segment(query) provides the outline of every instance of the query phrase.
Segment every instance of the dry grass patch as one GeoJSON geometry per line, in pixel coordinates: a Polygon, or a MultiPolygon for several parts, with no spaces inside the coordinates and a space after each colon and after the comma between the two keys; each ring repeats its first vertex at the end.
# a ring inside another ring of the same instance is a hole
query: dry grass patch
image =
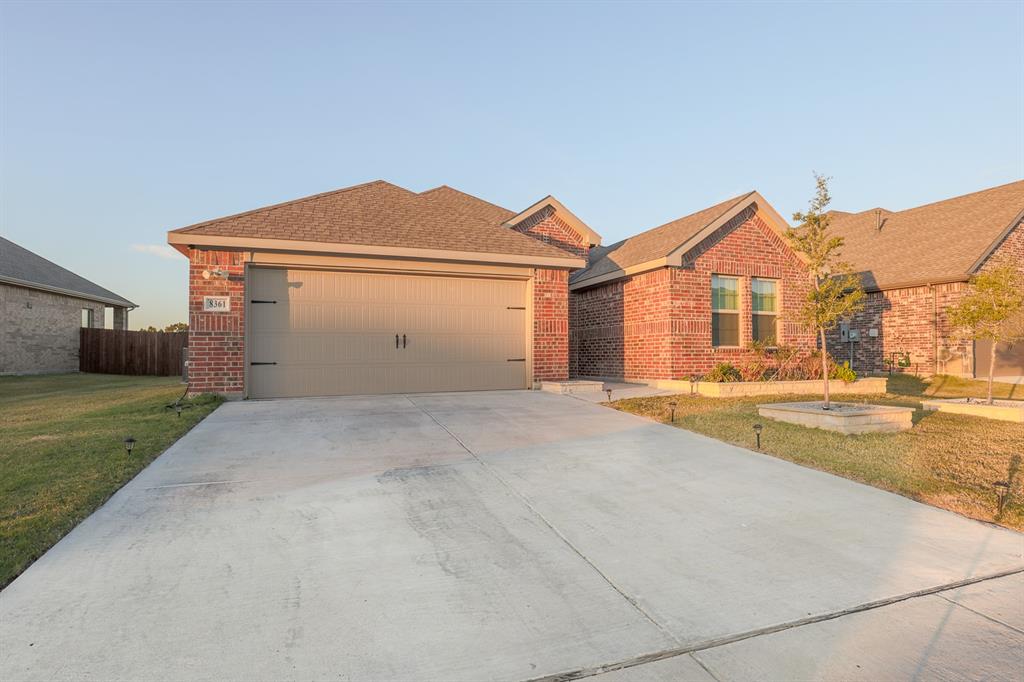
{"type": "MultiPolygon", "coordinates": [[[[612,407],[668,423],[670,401],[677,402],[675,426],[698,432],[720,440],[753,449],[755,442],[753,424],[763,423],[762,452],[868,484],[975,518],[1024,531],[1024,473],[1021,458],[1024,453],[1024,425],[922,410],[920,396],[953,397],[957,395],[984,396],[984,383],[938,377],[930,384],[914,377],[896,376],[890,382],[890,393],[882,396],[835,395],[837,401],[915,407],[914,428],[907,432],[850,436],[768,420],[757,415],[757,404],[808,399],[804,396],[767,396],[727,399],[698,397],[686,395],[618,400],[612,407]],[[1011,495],[1001,514],[997,514],[994,481],[1011,481],[1011,495]]],[[[1002,393],[1010,394],[1015,387],[1004,385],[1002,393]]]]}

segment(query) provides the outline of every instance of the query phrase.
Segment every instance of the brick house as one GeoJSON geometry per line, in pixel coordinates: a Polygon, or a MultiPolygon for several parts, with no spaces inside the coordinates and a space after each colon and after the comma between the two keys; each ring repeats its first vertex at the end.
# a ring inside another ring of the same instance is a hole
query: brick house
{"type": "Polygon", "coordinates": [[[130,301],[0,236],[0,375],[56,373],[79,371],[80,327],[104,327],[109,307],[114,329],[126,329],[129,310],[138,307],[130,301]]]}
{"type": "Polygon", "coordinates": [[[216,392],[238,398],[528,388],[538,381],[569,378],[569,273],[584,266],[583,255],[601,239],[552,196],[516,213],[445,186],[417,194],[381,180],[209,221],[168,232],[168,242],[189,258],[189,375],[191,392],[216,392]]]}
{"type": "MultiPolygon", "coordinates": [[[[1012,262],[1024,271],[1024,180],[934,203],[897,212],[878,208],[856,213],[832,212],[831,231],[845,240],[843,256],[860,273],[867,294],[865,309],[829,336],[830,352],[840,359],[850,359],[859,373],[880,373],[892,368],[928,375],[935,373],[969,376],[987,376],[990,344],[954,340],[946,312],[962,298],[969,276],[1001,262],[1012,262]],[[848,330],[853,330],[858,340],[849,341],[848,330]]],[[[1003,344],[997,348],[996,375],[1024,376],[1024,343],[1013,347],[1003,344]]]]}
{"type": "Polygon", "coordinates": [[[815,337],[795,321],[795,314],[810,286],[807,268],[783,238],[788,225],[759,193],[749,192],[609,246],[590,249],[586,268],[571,275],[571,334],[574,375],[587,378],[614,378],[638,381],[682,379],[705,373],[719,362],[739,363],[748,355],[751,340],[784,342],[808,353],[815,348],[815,337]]]}

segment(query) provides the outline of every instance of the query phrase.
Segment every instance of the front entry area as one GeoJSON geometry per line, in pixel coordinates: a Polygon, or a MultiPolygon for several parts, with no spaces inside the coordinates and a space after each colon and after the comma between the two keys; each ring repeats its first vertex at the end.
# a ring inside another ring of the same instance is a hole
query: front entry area
{"type": "Polygon", "coordinates": [[[255,267],[249,270],[247,293],[250,347],[248,352],[250,397],[262,398],[510,389],[527,388],[527,281],[520,279],[255,267]]]}

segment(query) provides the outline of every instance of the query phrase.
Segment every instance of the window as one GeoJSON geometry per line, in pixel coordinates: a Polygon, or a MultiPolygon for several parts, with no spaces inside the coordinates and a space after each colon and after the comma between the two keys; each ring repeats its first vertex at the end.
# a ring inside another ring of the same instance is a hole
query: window
{"type": "Polygon", "coordinates": [[[740,346],[739,323],[739,290],[737,278],[712,275],[712,346],[740,346]]]}
{"type": "Polygon", "coordinates": [[[85,328],[90,328],[94,326],[94,313],[93,309],[87,308],[81,309],[81,326],[85,328]]]}
{"type": "Polygon", "coordinates": [[[775,280],[752,278],[751,282],[752,326],[752,334],[753,340],[772,345],[777,344],[777,323],[778,307],[777,284],[775,280]]]}

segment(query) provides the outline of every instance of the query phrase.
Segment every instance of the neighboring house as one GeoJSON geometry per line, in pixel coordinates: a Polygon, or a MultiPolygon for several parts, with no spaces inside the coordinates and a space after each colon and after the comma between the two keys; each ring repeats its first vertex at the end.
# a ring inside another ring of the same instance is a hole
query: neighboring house
{"type": "Polygon", "coordinates": [[[128,310],[138,307],[130,301],[5,239],[0,236],[0,374],[31,374],[78,371],[79,357],[80,327],[104,327],[105,308],[112,308],[114,329],[126,329],[128,310]]]}
{"type": "MultiPolygon", "coordinates": [[[[879,373],[888,370],[891,362],[895,370],[987,377],[990,344],[955,340],[947,318],[947,310],[960,300],[970,276],[1000,262],[1012,262],[1024,271],[1024,181],[1017,182],[898,212],[877,208],[857,213],[832,212],[831,231],[844,239],[843,257],[860,273],[867,293],[865,310],[849,321],[846,330],[853,330],[860,339],[850,342],[847,331],[838,329],[829,337],[830,350],[838,359],[849,359],[858,373],[879,373]]],[[[1002,345],[997,350],[996,375],[1024,375],[1024,344],[1002,345]]]]}
{"type": "Polygon", "coordinates": [[[582,255],[601,239],[551,196],[517,214],[445,186],[421,193],[378,181],[213,220],[169,232],[167,241],[189,258],[189,391],[216,392],[233,397],[273,397],[528,388],[541,380],[563,380],[569,377],[568,314],[568,273],[585,265],[582,255]]]}
{"type": "Polygon", "coordinates": [[[810,286],[807,268],[783,237],[789,226],[759,193],[750,192],[603,248],[591,249],[587,268],[571,276],[571,331],[577,377],[640,380],[682,379],[704,374],[720,362],[740,363],[750,355],[750,342],[785,343],[808,353],[815,348],[815,337],[799,324],[796,314],[810,286]]]}

